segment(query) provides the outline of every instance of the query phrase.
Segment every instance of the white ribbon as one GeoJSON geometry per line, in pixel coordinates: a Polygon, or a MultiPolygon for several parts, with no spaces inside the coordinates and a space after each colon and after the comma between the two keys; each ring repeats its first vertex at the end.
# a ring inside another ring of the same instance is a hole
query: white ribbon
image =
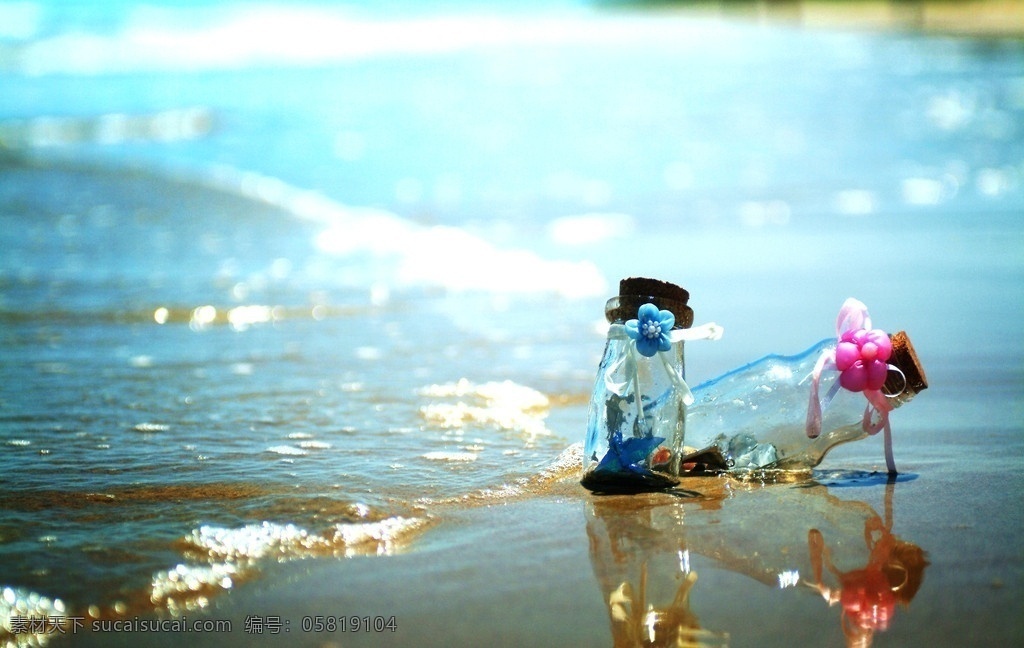
{"type": "MultiPolygon", "coordinates": [[[[668,335],[672,345],[686,341],[707,340],[717,340],[721,338],[725,329],[715,323],[708,323],[703,325],[687,329],[673,329],[668,335]]],[[[621,324],[613,324],[609,327],[608,338],[616,340],[626,339],[630,342],[628,346],[630,365],[627,370],[631,375],[638,406],[638,412],[642,419],[642,407],[640,403],[639,381],[636,366],[638,352],[636,348],[636,342],[627,335],[625,326],[621,324]]],[[[683,403],[688,406],[694,402],[694,397],[680,370],[673,366],[667,351],[660,351],[656,354],[674,387],[678,390],[682,397],[683,403]]]]}

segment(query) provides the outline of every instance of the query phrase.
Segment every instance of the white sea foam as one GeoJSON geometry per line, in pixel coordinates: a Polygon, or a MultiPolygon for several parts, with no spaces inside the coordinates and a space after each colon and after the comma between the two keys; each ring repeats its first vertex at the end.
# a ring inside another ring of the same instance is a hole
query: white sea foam
{"type": "Polygon", "coordinates": [[[203,526],[193,531],[186,539],[186,543],[197,549],[201,550],[211,558],[218,560],[253,560],[275,555],[283,558],[295,555],[299,556],[328,548],[328,543],[324,538],[292,524],[282,525],[268,522],[236,528],[227,528],[211,526],[203,526]]]}
{"type": "Polygon", "coordinates": [[[87,32],[77,28],[44,35],[36,27],[44,22],[37,4],[25,2],[20,13],[8,9],[0,14],[8,23],[0,27],[0,37],[5,31],[23,43],[6,64],[27,74],[96,74],[146,70],[185,70],[230,69],[261,64],[286,65],[310,65],[390,55],[430,55],[493,47],[541,45],[552,42],[573,43],[644,42],[672,30],[662,20],[602,16],[582,11],[563,11],[537,16],[477,12],[461,15],[374,17],[335,7],[268,3],[264,4],[234,3],[207,8],[139,5],[127,8],[119,27],[108,31],[87,32]]]}
{"type": "Polygon", "coordinates": [[[602,294],[607,283],[595,265],[589,262],[574,262],[545,259],[533,252],[519,249],[502,249],[479,237],[459,228],[444,226],[427,227],[386,213],[348,212],[336,214],[335,221],[321,232],[315,241],[320,250],[342,257],[362,251],[389,260],[393,282],[400,286],[430,285],[457,292],[472,291],[487,291],[503,293],[524,293],[553,292],[568,297],[582,297],[602,294]]]}
{"type": "Polygon", "coordinates": [[[407,535],[425,526],[428,520],[421,518],[392,517],[376,522],[338,523],[321,534],[309,531],[293,524],[280,524],[267,521],[236,528],[229,528],[206,525],[192,531],[184,540],[189,549],[185,554],[198,564],[181,563],[168,570],[158,572],[152,576],[150,599],[154,605],[165,608],[175,614],[206,607],[211,597],[232,587],[252,574],[262,560],[287,561],[319,556],[387,555],[398,551],[407,535]]]}
{"type": "Polygon", "coordinates": [[[362,555],[391,555],[401,547],[402,542],[409,534],[421,530],[429,523],[423,518],[392,517],[378,522],[336,524],[333,529],[332,546],[343,549],[345,556],[362,555]]]}
{"type": "Polygon", "coordinates": [[[459,382],[431,385],[420,390],[420,394],[437,400],[419,408],[422,416],[430,423],[449,429],[460,431],[471,425],[482,425],[522,434],[529,446],[540,436],[551,434],[544,423],[550,408],[550,401],[543,393],[511,381],[491,382],[476,384],[462,378],[459,382]]]}
{"type": "Polygon", "coordinates": [[[164,432],[170,429],[170,426],[166,424],[149,422],[142,422],[144,423],[139,423],[133,426],[133,430],[138,432],[147,433],[164,432]]]}
{"type": "Polygon", "coordinates": [[[306,450],[298,447],[287,445],[278,445],[267,448],[267,452],[288,456],[301,456],[307,454],[306,450]]]}
{"type": "Polygon", "coordinates": [[[428,522],[422,518],[409,518],[397,516],[374,522],[337,523],[323,534],[308,531],[293,524],[279,524],[266,521],[237,528],[203,526],[194,530],[185,538],[185,542],[204,557],[214,562],[228,561],[238,563],[269,558],[287,560],[324,555],[378,555],[394,553],[407,535],[424,527],[428,522]]]}
{"type": "Polygon", "coordinates": [[[461,462],[470,462],[475,461],[478,457],[477,453],[469,452],[445,451],[432,451],[424,454],[423,457],[429,460],[438,461],[461,462]]]}
{"type": "Polygon", "coordinates": [[[378,289],[420,287],[440,288],[454,292],[481,292],[523,294],[554,294],[569,298],[591,297],[606,294],[607,282],[595,263],[546,259],[531,251],[501,248],[481,237],[456,227],[422,225],[381,209],[344,205],[319,192],[292,186],[276,178],[218,165],[202,175],[183,179],[277,207],[299,218],[323,226],[313,242],[320,251],[340,259],[365,255],[375,260],[373,278],[378,289]]]}
{"type": "Polygon", "coordinates": [[[448,398],[453,397],[478,399],[489,405],[500,405],[504,407],[514,407],[523,411],[543,411],[548,409],[550,402],[547,396],[534,389],[509,380],[488,382],[477,384],[463,378],[456,382],[430,385],[419,390],[420,395],[437,398],[448,398]]]}
{"type": "Polygon", "coordinates": [[[209,596],[221,590],[230,589],[234,583],[234,579],[239,572],[238,566],[228,563],[216,563],[209,565],[192,565],[180,564],[169,570],[159,572],[152,577],[150,600],[156,605],[165,607],[173,612],[205,608],[208,604],[209,596]]]}

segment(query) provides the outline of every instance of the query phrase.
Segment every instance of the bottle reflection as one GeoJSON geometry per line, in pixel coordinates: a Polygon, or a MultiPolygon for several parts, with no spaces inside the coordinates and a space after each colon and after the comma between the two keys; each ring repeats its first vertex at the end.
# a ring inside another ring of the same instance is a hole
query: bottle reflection
{"type": "MultiPolygon", "coordinates": [[[[819,484],[749,487],[728,479],[710,478],[697,482],[702,493],[684,498],[663,494],[592,496],[585,507],[591,562],[606,602],[614,646],[692,646],[713,647],[729,645],[729,634],[712,611],[707,629],[690,605],[701,597],[698,575],[690,566],[691,553],[713,560],[719,566],[780,590],[795,589],[818,594],[831,606],[839,605],[841,630],[848,646],[870,646],[875,633],[889,629],[898,605],[908,606],[921,586],[927,561],[923,549],[892,534],[891,484],[887,487],[885,521],[865,502],[839,500],[819,484]]],[[[708,589],[718,586],[712,573],[708,589]]]]}
{"type": "Polygon", "coordinates": [[[667,495],[652,493],[648,494],[593,497],[587,506],[587,526],[592,564],[603,591],[608,608],[614,647],[619,648],[646,646],[677,646],[712,647],[728,645],[728,634],[703,628],[690,606],[690,597],[699,576],[690,569],[683,524],[684,502],[667,495]]]}
{"type": "MultiPolygon", "coordinates": [[[[894,615],[897,604],[908,606],[922,584],[924,569],[928,564],[923,550],[914,544],[900,540],[891,533],[891,515],[886,523],[876,515],[866,520],[864,526],[864,545],[868,553],[867,563],[862,567],[845,571],[838,569],[832,558],[832,551],[821,531],[813,527],[808,533],[808,543],[813,579],[808,585],[816,589],[831,607],[837,603],[841,606],[841,626],[849,646],[870,646],[875,632],[887,630],[894,615]],[[825,583],[825,569],[835,581],[831,587],[825,583]]],[[[891,501],[891,483],[887,492],[887,501],[891,501]]]]}
{"type": "Polygon", "coordinates": [[[690,590],[697,580],[696,572],[689,572],[684,575],[671,601],[660,609],[646,601],[647,581],[647,564],[642,564],[640,574],[639,587],[635,590],[630,582],[624,582],[607,598],[615,646],[706,646],[715,645],[706,640],[714,640],[719,637],[727,639],[728,635],[715,633],[702,629],[697,618],[688,607],[690,590]]]}

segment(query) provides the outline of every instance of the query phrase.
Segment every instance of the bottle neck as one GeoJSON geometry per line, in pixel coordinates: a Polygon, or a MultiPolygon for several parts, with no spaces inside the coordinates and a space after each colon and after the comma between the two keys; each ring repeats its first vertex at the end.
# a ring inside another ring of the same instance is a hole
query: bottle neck
{"type": "Polygon", "coordinates": [[[893,407],[897,407],[909,401],[916,395],[928,387],[927,379],[920,361],[908,336],[904,330],[890,335],[892,350],[889,360],[890,365],[896,367],[898,371],[890,370],[882,390],[893,407]]]}
{"type": "Polygon", "coordinates": [[[637,317],[638,310],[643,304],[652,303],[661,310],[671,311],[675,319],[673,329],[691,328],[694,318],[694,312],[686,303],[663,296],[651,295],[620,295],[607,300],[605,307],[605,314],[608,322],[621,324],[637,317]]]}

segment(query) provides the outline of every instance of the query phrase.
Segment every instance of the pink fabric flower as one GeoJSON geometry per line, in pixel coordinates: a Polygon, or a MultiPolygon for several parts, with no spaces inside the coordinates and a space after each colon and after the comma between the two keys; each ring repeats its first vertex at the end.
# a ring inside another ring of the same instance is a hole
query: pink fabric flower
{"type": "MultiPolygon", "coordinates": [[[[819,399],[819,386],[822,372],[828,367],[835,367],[840,373],[837,385],[850,391],[863,393],[868,402],[862,421],[864,431],[872,435],[884,429],[885,459],[890,475],[897,474],[892,454],[891,431],[888,412],[893,408],[882,391],[889,369],[899,371],[897,367],[887,364],[892,352],[891,340],[884,331],[871,328],[871,321],[866,306],[858,300],[849,297],[844,303],[838,314],[836,325],[838,340],[836,350],[824,350],[812,371],[808,409],[805,426],[807,436],[813,439],[819,437],[821,430],[823,405],[819,399]]],[[[834,386],[826,397],[825,407],[829,403],[838,387],[834,386]]]]}
{"type": "Polygon", "coordinates": [[[889,336],[881,329],[856,329],[843,332],[835,352],[835,364],[840,373],[839,382],[843,388],[855,392],[880,390],[885,382],[888,370],[888,363],[892,350],[889,336]]]}

